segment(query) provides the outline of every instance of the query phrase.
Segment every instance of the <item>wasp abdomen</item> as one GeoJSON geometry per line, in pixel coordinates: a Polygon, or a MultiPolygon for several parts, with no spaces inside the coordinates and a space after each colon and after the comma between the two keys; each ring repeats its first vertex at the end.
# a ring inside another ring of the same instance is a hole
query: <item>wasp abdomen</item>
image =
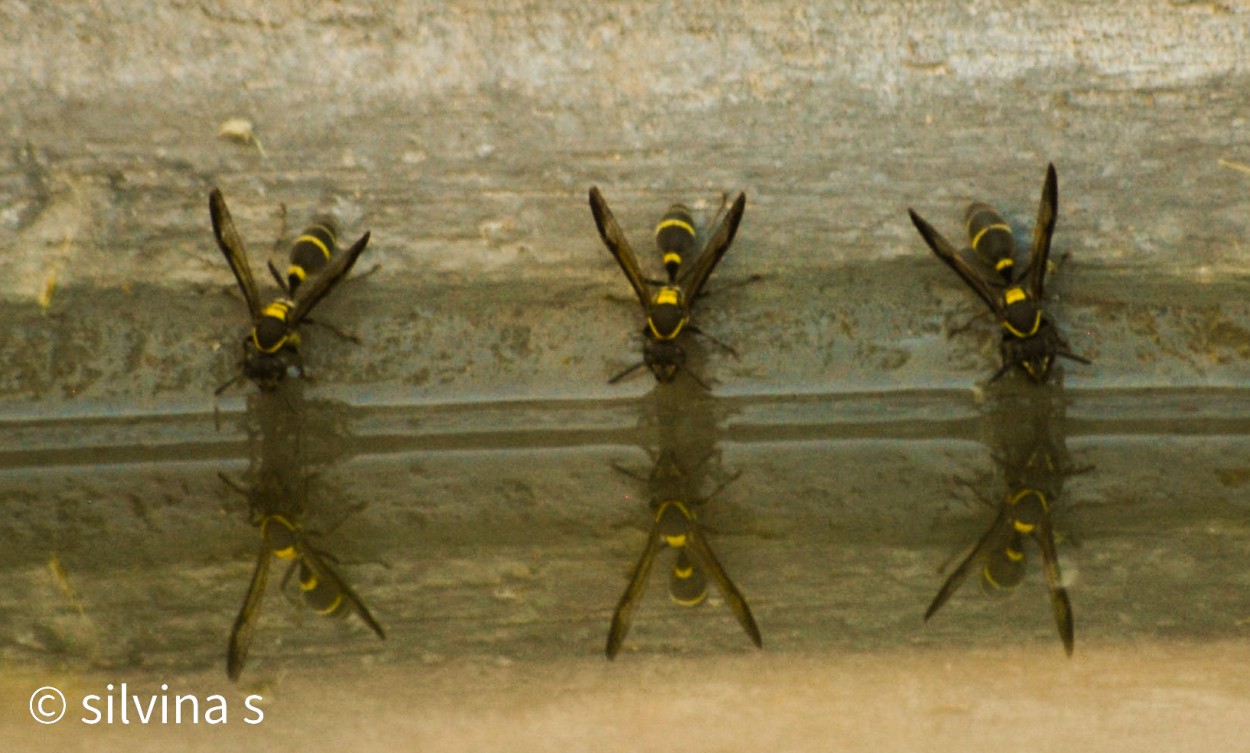
{"type": "Polygon", "coordinates": [[[306,280],[308,276],[315,274],[325,267],[336,248],[337,232],[336,224],[331,218],[325,217],[316,220],[297,237],[290,251],[290,264],[288,268],[288,290],[293,294],[300,284],[306,280]]]}
{"type": "Polygon", "coordinates": [[[682,262],[695,248],[696,232],[693,218],[689,210],[684,204],[674,203],[657,225],[655,233],[656,243],[663,256],[663,261],[670,280],[675,281],[682,262]]]}
{"type": "Polygon", "coordinates": [[[1011,228],[993,207],[981,202],[975,202],[969,206],[965,216],[965,220],[972,248],[984,261],[993,266],[1008,284],[1013,280],[1014,274],[1015,240],[1011,228]]]}

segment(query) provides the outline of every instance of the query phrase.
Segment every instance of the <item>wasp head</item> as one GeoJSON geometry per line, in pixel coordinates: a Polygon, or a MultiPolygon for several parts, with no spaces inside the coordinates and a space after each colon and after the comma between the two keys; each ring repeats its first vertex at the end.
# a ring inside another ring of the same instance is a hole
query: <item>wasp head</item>
{"type": "Polygon", "coordinates": [[[644,362],[653,373],[658,381],[665,384],[673,382],[677,374],[685,366],[686,356],[684,349],[674,340],[662,340],[648,338],[644,339],[644,362]]]}
{"type": "Polygon", "coordinates": [[[1022,338],[1009,331],[1004,331],[1000,347],[1003,366],[996,378],[1004,373],[1013,366],[1018,366],[1023,369],[1031,381],[1037,384],[1045,384],[1049,378],[1056,356],[1066,352],[1065,343],[1055,329],[1038,310],[1038,327],[1033,335],[1022,338]]]}
{"type": "Polygon", "coordinates": [[[288,375],[299,376],[303,373],[301,358],[298,351],[289,344],[273,353],[264,353],[254,347],[253,337],[249,336],[243,340],[244,350],[242,368],[243,374],[263,390],[274,390],[288,375]]]}

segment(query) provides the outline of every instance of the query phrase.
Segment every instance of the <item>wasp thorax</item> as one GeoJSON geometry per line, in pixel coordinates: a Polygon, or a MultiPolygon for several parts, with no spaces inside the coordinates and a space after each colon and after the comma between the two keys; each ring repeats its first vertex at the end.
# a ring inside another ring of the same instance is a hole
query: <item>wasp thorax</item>
{"type": "Polygon", "coordinates": [[[658,290],[648,314],[648,326],[653,336],[661,340],[671,340],[677,336],[688,319],[681,289],[675,286],[667,286],[658,290]]]}
{"type": "Polygon", "coordinates": [[[290,333],[289,329],[284,322],[267,318],[258,323],[252,332],[252,342],[256,349],[262,353],[269,354],[275,353],[287,344],[290,333]]]}
{"type": "Polygon", "coordinates": [[[1005,309],[1003,323],[1004,328],[1017,338],[1028,338],[1037,334],[1042,325],[1042,310],[1035,300],[1029,298],[1022,288],[1015,287],[1007,290],[1004,295],[1005,309]]]}
{"type": "Polygon", "coordinates": [[[277,556],[283,559],[294,559],[296,555],[296,546],[299,536],[295,525],[280,515],[272,515],[264,518],[261,524],[261,533],[271,551],[277,556]]]}

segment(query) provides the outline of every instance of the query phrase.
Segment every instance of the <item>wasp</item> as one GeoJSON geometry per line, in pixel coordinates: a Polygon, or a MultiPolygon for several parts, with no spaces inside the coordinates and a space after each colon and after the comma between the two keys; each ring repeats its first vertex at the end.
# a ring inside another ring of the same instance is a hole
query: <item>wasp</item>
{"type": "Polygon", "coordinates": [[[1044,444],[1036,450],[1021,469],[990,527],[946,581],[924,614],[926,622],[943,606],[977,565],[981,566],[981,585],[986,592],[1015,589],[1023,579],[1026,563],[1024,540],[1029,537],[1038,544],[1042,559],[1042,569],[1057,627],[1067,655],[1071,657],[1074,647],[1074,624],[1072,606],[1062,580],[1051,520],[1051,507],[1058,495],[1058,489],[1065,471],[1056,467],[1052,454],[1044,444]]]}
{"type": "MultiPolygon", "coordinates": [[[[589,193],[589,203],[602,240],[619,264],[637,295],[645,315],[643,360],[611,378],[608,383],[615,383],[644,366],[650,369],[660,383],[671,383],[686,364],[686,352],[676,339],[684,331],[704,336],[729,352],[737,355],[733,349],[694,326],[689,320],[691,307],[716,266],[732,244],[745,208],[745,194],[740,192],[727,212],[712,232],[693,265],[683,271],[683,265],[694,249],[697,234],[690,210],[684,204],[673,204],[656,227],[655,236],[665,266],[666,280],[651,280],[643,276],[637,257],[598,188],[592,187],[589,193]]],[[[707,390],[707,385],[692,374],[692,378],[707,390]]]]}
{"type": "Polygon", "coordinates": [[[993,383],[1013,367],[1021,367],[1033,382],[1040,384],[1047,382],[1056,356],[1089,365],[1091,360],[1072,352],[1066,339],[1043,309],[1042,302],[1052,236],[1057,219],[1057,178],[1055,168],[1050,164],[1045,179],[1027,267],[1018,275],[1014,271],[1015,243],[1009,227],[991,206],[979,202],[971,205],[965,215],[972,250],[959,251],[913,210],[908,210],[912,221],[933,252],[956,273],[985,303],[1003,327],[1000,349],[1002,365],[989,381],[993,383]]]}
{"type": "Polygon", "coordinates": [[[303,233],[292,247],[292,261],[285,284],[271,263],[270,269],[284,294],[263,306],[242,241],[236,230],[222,193],[216,188],[210,194],[210,214],[215,238],[233,273],[247,303],[253,327],[243,341],[243,357],[239,374],[218,388],[217,395],[242,379],[249,378],[265,390],[272,389],[291,372],[303,373],[298,326],[318,303],[348,274],[369,241],[370,233],[366,232],[350,249],[340,254],[334,253],[335,229],[332,224],[316,224],[303,233]]]}
{"type": "MultiPolygon", "coordinates": [[[[746,600],[726,573],[704,537],[695,510],[735,479],[731,478],[709,496],[693,503],[679,498],[653,498],[650,506],[654,521],[642,554],[631,576],[628,586],[615,608],[605,648],[607,659],[614,659],[623,644],[631,623],[634,611],[645,591],[653,563],[659,551],[666,546],[676,550],[676,558],[670,578],[670,594],[674,601],[685,606],[696,606],[706,599],[709,574],[755,647],[762,647],[762,637],[746,600]]],[[[672,454],[665,451],[657,461],[651,477],[653,490],[681,478],[681,470],[672,454]]]]}
{"type": "Polygon", "coordinates": [[[228,644],[227,667],[229,679],[236,680],[240,676],[251,642],[266,587],[271,560],[275,558],[291,563],[281,585],[285,589],[293,572],[298,571],[298,584],[306,605],[325,616],[343,617],[352,612],[356,613],[381,640],[386,638],[385,632],[361,600],[329,564],[333,556],[313,546],[308,540],[308,535],[299,524],[289,517],[281,514],[270,514],[262,517],[259,525],[262,537],[262,544],[245,599],[234,624],[228,644]]]}

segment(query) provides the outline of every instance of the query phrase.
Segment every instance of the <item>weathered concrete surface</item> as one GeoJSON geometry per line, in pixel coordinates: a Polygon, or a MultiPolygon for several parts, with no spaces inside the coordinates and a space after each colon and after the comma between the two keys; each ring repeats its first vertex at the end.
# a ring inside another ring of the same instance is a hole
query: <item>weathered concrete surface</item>
{"type": "MultiPolygon", "coordinates": [[[[206,193],[220,185],[259,269],[287,215],[290,232],[320,209],[338,212],[349,236],[371,229],[373,276],[343,285],[318,314],[364,339],[358,347],[310,327],[306,454],[310,526],[332,527],[353,504],[369,503],[322,542],[391,633],[381,644],[355,621],[329,625],[270,591],[245,678],[276,700],[266,736],[312,747],[358,737],[393,744],[382,723],[440,751],[492,746],[486,727],[508,725],[515,749],[542,749],[620,734],[664,735],[693,718],[691,749],[774,746],[967,749],[1040,728],[1032,749],[1200,749],[1244,735],[1243,641],[1250,583],[1236,563],[1245,560],[1250,313],[1246,304],[1250,5],[1116,2],[1015,4],[874,2],[834,5],[472,3],[393,9],[389,3],[0,4],[0,361],[1,646],[12,676],[98,687],[100,682],[185,680],[204,694],[222,689],[224,642],[259,546],[244,504],[216,475],[254,472],[258,444],[250,386],[215,402],[210,391],[229,376],[246,315],[208,228],[206,193]],[[1060,553],[1077,612],[1077,659],[1064,665],[1036,565],[1013,600],[989,602],[969,583],[928,627],[919,618],[942,579],[936,565],[976,540],[991,516],[954,479],[993,478],[994,426],[970,388],[997,367],[991,324],[948,338],[975,310],[973,297],[928,252],[905,216],[913,206],[954,239],[967,201],[991,199],[1027,239],[1047,161],[1057,164],[1061,189],[1052,310],[1091,367],[1067,366],[1070,452],[1092,471],[1071,479],[1059,514],[1060,553]],[[694,344],[697,373],[717,382],[706,400],[686,381],[664,394],[644,376],[611,388],[605,380],[637,359],[640,317],[586,210],[588,186],[599,185],[644,256],[651,226],[671,200],[689,200],[706,223],[726,190],[748,192],[747,218],[695,320],[741,352],[741,359],[694,344]],[[720,450],[708,474],[743,472],[707,510],[716,552],[757,611],[767,652],[755,657],[722,602],[679,611],[653,583],[620,661],[643,668],[604,667],[596,657],[648,523],[641,485],[612,470],[611,461],[646,468],[643,452],[667,437],[720,450]],[[219,139],[217,128],[232,116],[251,120],[260,145],[219,139]],[[689,423],[675,426],[663,402],[689,400],[689,423]],[[411,699],[417,718],[406,718],[382,697],[411,699]],[[683,694],[725,704],[653,704],[683,694]],[[776,710],[764,719],[739,713],[745,705],[776,710]],[[1149,735],[1186,724],[1185,738],[1149,735]]],[[[101,744],[83,727],[42,738],[23,708],[35,685],[5,686],[0,723],[28,745],[101,744]]],[[[117,744],[190,739],[170,730],[117,744]]]]}

